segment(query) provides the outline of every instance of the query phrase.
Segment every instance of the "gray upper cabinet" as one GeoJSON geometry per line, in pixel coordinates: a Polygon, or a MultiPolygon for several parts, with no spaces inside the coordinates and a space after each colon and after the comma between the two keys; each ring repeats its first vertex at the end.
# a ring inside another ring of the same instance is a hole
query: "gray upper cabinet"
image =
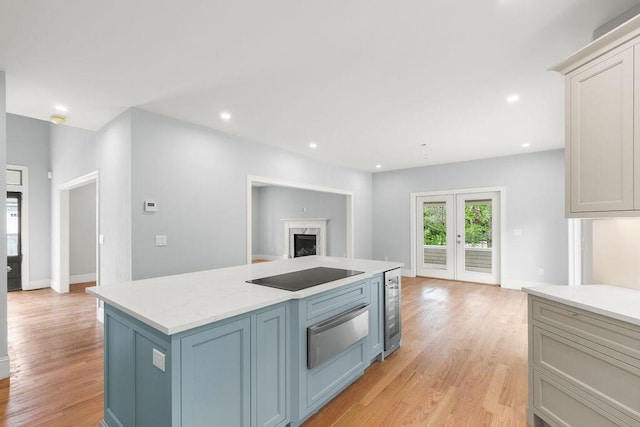
{"type": "Polygon", "coordinates": [[[565,146],[566,168],[566,215],[572,217],[640,216],[640,120],[640,92],[638,88],[640,84],[640,50],[640,20],[634,19],[628,23],[618,28],[590,44],[553,68],[565,75],[566,111],[565,119],[566,129],[565,146]]]}

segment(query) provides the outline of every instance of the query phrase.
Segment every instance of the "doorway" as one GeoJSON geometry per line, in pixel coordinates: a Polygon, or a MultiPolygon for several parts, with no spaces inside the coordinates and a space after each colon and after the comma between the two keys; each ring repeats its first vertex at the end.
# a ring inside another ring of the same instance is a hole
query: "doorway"
{"type": "Polygon", "coordinates": [[[446,279],[493,284],[500,284],[500,239],[501,219],[500,194],[497,190],[462,193],[428,195],[416,197],[415,211],[417,236],[416,241],[416,255],[417,275],[446,279]]]}
{"type": "Polygon", "coordinates": [[[7,241],[7,291],[16,291],[22,289],[22,235],[21,231],[22,205],[22,194],[19,192],[7,192],[6,213],[7,241]]]}

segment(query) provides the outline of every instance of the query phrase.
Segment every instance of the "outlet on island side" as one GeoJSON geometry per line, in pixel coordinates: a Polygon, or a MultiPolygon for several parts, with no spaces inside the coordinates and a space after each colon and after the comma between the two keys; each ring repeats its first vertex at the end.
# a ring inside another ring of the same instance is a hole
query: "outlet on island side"
{"type": "Polygon", "coordinates": [[[152,354],[152,362],[154,366],[163,372],[165,372],[165,354],[158,350],[154,348],[152,354]]]}

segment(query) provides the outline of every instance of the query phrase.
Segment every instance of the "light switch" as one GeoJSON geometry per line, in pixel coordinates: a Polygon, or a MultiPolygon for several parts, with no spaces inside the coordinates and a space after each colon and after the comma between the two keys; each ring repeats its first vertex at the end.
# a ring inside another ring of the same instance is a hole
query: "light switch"
{"type": "Polygon", "coordinates": [[[522,229],[514,229],[513,231],[513,235],[516,236],[522,236],[522,229]]]}
{"type": "Polygon", "coordinates": [[[154,348],[152,357],[153,361],[153,365],[163,372],[165,372],[165,354],[154,348]]]}
{"type": "Polygon", "coordinates": [[[104,244],[104,235],[100,234],[99,237],[99,243],[100,245],[104,244]]]}
{"type": "Polygon", "coordinates": [[[167,236],[165,235],[156,235],[155,238],[155,242],[156,246],[166,246],[167,244],[167,236]]]}

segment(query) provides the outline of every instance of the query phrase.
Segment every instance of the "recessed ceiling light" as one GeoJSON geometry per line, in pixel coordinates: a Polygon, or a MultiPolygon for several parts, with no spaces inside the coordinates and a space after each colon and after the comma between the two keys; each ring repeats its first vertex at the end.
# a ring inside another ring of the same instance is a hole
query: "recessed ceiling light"
{"type": "Polygon", "coordinates": [[[314,149],[318,148],[317,147],[317,144],[315,142],[311,142],[310,144],[309,142],[309,148],[314,149]]]}
{"type": "Polygon", "coordinates": [[[377,164],[375,167],[378,169],[382,168],[382,165],[381,164],[377,164]]]}
{"type": "Polygon", "coordinates": [[[227,112],[228,111],[224,111],[220,113],[220,118],[225,121],[228,121],[232,118],[231,113],[227,112]]]}
{"type": "Polygon", "coordinates": [[[525,143],[521,144],[522,148],[528,148],[530,147],[530,143],[525,143]]]}
{"type": "Polygon", "coordinates": [[[59,104],[55,106],[55,109],[60,112],[68,112],[68,110],[67,106],[60,104],[59,104]]]}
{"type": "Polygon", "coordinates": [[[510,103],[514,103],[518,101],[519,99],[519,95],[517,94],[511,94],[506,98],[506,102],[510,103]]]}

